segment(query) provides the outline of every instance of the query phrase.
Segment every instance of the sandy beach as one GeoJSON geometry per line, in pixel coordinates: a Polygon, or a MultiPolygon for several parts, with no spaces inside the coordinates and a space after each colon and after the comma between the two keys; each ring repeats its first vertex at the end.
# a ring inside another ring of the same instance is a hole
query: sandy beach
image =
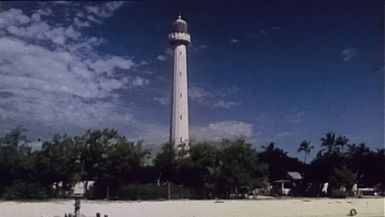
{"type": "MultiPolygon", "coordinates": [[[[357,212],[356,216],[375,217],[385,216],[384,211],[385,198],[368,198],[360,199],[356,198],[340,199],[298,198],[296,199],[251,200],[226,200],[218,202],[211,200],[198,201],[192,200],[170,201],[144,201],[140,202],[116,201],[82,201],[81,208],[81,213],[85,216],[95,216],[95,212],[99,212],[103,215],[107,213],[109,217],[214,217],[234,217],[238,216],[245,217],[253,216],[260,217],[319,217],[324,216],[345,217],[353,207],[357,212]]],[[[73,211],[73,200],[52,200],[54,201],[36,202],[14,202],[6,201],[0,202],[0,217],[47,217],[64,216],[64,213],[68,213],[73,211]]]]}

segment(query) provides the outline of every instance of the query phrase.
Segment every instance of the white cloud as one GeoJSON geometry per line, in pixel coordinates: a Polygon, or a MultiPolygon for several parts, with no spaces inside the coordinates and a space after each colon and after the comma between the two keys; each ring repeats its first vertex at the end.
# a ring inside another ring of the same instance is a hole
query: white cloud
{"type": "Polygon", "coordinates": [[[204,44],[201,44],[197,41],[195,41],[195,43],[194,41],[190,47],[190,51],[193,53],[198,52],[205,52],[203,51],[207,50],[208,46],[204,44]]]}
{"type": "Polygon", "coordinates": [[[226,88],[226,93],[231,95],[234,94],[238,93],[238,92],[242,89],[236,86],[231,86],[233,87],[226,88]]]}
{"type": "MultiPolygon", "coordinates": [[[[11,128],[19,125],[30,127],[31,131],[49,131],[57,128],[60,133],[77,129],[112,127],[123,129],[134,129],[138,132],[143,132],[142,126],[134,117],[121,99],[118,92],[133,87],[139,88],[148,84],[149,80],[135,74],[134,70],[139,64],[134,62],[131,57],[99,54],[94,48],[107,41],[93,36],[84,36],[77,25],[47,22],[54,13],[48,8],[44,8],[34,12],[29,16],[25,15],[20,9],[11,9],[7,11],[0,12],[0,28],[7,30],[0,39],[0,120],[2,129],[11,128]]],[[[98,19],[109,17],[121,4],[109,4],[105,3],[98,19]]]]}
{"type": "Polygon", "coordinates": [[[287,117],[285,117],[288,123],[293,124],[297,124],[302,122],[304,118],[305,112],[301,111],[294,113],[292,113],[285,116],[287,117]]]}
{"type": "Polygon", "coordinates": [[[294,134],[294,132],[285,131],[285,132],[278,133],[277,136],[278,137],[285,137],[290,136],[294,134]]]}
{"type": "Polygon", "coordinates": [[[168,97],[153,97],[153,100],[158,102],[163,105],[165,105],[169,104],[170,100],[170,98],[168,97]]]}
{"type": "Polygon", "coordinates": [[[84,61],[91,68],[97,73],[104,73],[115,72],[113,71],[115,68],[124,69],[130,69],[135,66],[135,64],[131,59],[119,57],[120,56],[105,56],[107,57],[102,57],[96,60],[97,61],[88,60],[88,59],[84,61]]]}
{"type": "Polygon", "coordinates": [[[251,138],[253,135],[253,125],[248,123],[237,121],[223,121],[211,123],[207,126],[197,126],[191,128],[191,136],[193,140],[220,140],[224,138],[232,139],[237,138],[251,138]]]}
{"type": "Polygon", "coordinates": [[[166,61],[168,58],[168,56],[164,55],[158,55],[156,58],[156,60],[162,61],[166,61]]]}
{"type": "Polygon", "coordinates": [[[194,86],[191,86],[188,91],[189,97],[191,100],[199,102],[203,102],[212,97],[213,95],[207,91],[205,89],[194,86]]]}
{"type": "Polygon", "coordinates": [[[9,10],[2,12],[0,18],[0,22],[1,24],[16,25],[22,25],[27,24],[30,22],[30,18],[27,16],[23,14],[22,10],[13,8],[9,10]]]}
{"type": "Polygon", "coordinates": [[[173,55],[173,50],[171,48],[167,48],[163,53],[158,55],[155,59],[159,61],[166,61],[172,57],[173,55]]]}
{"type": "Polygon", "coordinates": [[[77,17],[75,17],[73,23],[74,21],[74,25],[79,28],[88,27],[92,26],[91,25],[88,21],[82,21],[77,17]]]}
{"type": "MultiPolygon", "coordinates": [[[[60,8],[65,8],[64,18],[68,21],[72,21],[73,26],[77,28],[91,27],[94,24],[103,24],[105,19],[111,17],[119,9],[124,5],[125,1],[119,1],[97,2],[84,2],[80,3],[75,1],[53,1],[51,2],[42,2],[39,4],[42,8],[38,9],[35,13],[44,16],[51,15],[52,10],[60,8]]],[[[58,18],[60,18],[56,15],[52,15],[58,18]]]]}
{"type": "Polygon", "coordinates": [[[356,48],[346,48],[348,49],[343,49],[341,52],[341,56],[344,62],[350,61],[352,59],[356,57],[359,53],[358,49],[356,48]]]}
{"type": "Polygon", "coordinates": [[[141,87],[149,84],[151,82],[147,79],[145,79],[141,77],[135,77],[131,82],[131,87],[141,87]]]}
{"type": "MultiPolygon", "coordinates": [[[[80,43],[78,42],[87,43],[91,43],[86,41],[86,38],[82,38],[82,34],[79,30],[75,29],[76,25],[75,26],[71,25],[63,26],[65,25],[55,25],[49,24],[49,18],[43,18],[51,15],[52,13],[51,9],[40,9],[32,13],[31,17],[25,16],[20,9],[12,9],[0,13],[0,27],[6,30],[8,34],[9,34],[20,39],[28,40],[30,42],[41,44],[47,44],[47,42],[54,46],[56,48],[65,46],[70,45],[75,45],[80,43]]],[[[95,38],[94,40],[99,40],[95,38]]]]}
{"type": "Polygon", "coordinates": [[[52,1],[52,3],[60,5],[65,5],[70,4],[73,2],[71,1],[52,1]]]}
{"type": "Polygon", "coordinates": [[[151,144],[160,145],[163,143],[168,142],[169,136],[169,128],[168,124],[166,125],[161,124],[157,123],[136,123],[137,129],[137,133],[135,133],[136,135],[132,138],[135,140],[144,139],[144,143],[147,144],[151,144]]]}
{"type": "Polygon", "coordinates": [[[263,29],[259,30],[260,33],[265,35],[266,33],[267,35],[267,31],[263,29]]]}
{"type": "Polygon", "coordinates": [[[202,44],[197,47],[200,49],[207,49],[208,47],[206,46],[208,45],[202,44]]]}
{"type": "MultiPolygon", "coordinates": [[[[4,37],[0,39],[0,60],[3,64],[0,66],[2,87],[27,88],[38,89],[51,92],[60,93],[65,93],[84,98],[101,98],[110,96],[111,91],[124,87],[128,82],[124,79],[107,78],[100,72],[108,72],[111,76],[115,73],[114,69],[122,66],[121,62],[117,62],[113,64],[109,61],[106,61],[106,71],[102,70],[93,70],[94,65],[88,59],[83,61],[77,56],[65,51],[51,51],[41,46],[29,44],[17,39],[9,37],[4,37]]],[[[127,60],[126,69],[130,69],[134,65],[130,65],[131,60],[127,60]]]]}
{"type": "Polygon", "coordinates": [[[173,54],[173,50],[171,48],[167,48],[165,52],[166,55],[172,56],[173,54]]]}
{"type": "Polygon", "coordinates": [[[228,41],[230,41],[230,43],[238,43],[242,42],[238,39],[232,38],[228,41]]]}
{"type": "Polygon", "coordinates": [[[214,104],[213,103],[213,107],[229,108],[236,106],[238,106],[241,104],[238,102],[228,101],[222,100],[220,100],[214,104]]]}
{"type": "Polygon", "coordinates": [[[108,18],[112,16],[116,10],[120,8],[124,3],[123,1],[112,1],[101,4],[96,4],[91,6],[87,6],[85,7],[86,11],[88,14],[87,16],[88,20],[99,24],[101,23],[103,18],[108,18]]]}
{"type": "Polygon", "coordinates": [[[41,16],[48,16],[52,14],[52,10],[49,8],[40,8],[42,9],[38,9],[36,12],[36,14],[40,15],[41,16]]]}
{"type": "Polygon", "coordinates": [[[77,123],[82,126],[90,126],[93,122],[97,122],[96,117],[101,120],[104,118],[116,115],[110,113],[117,110],[115,102],[105,98],[113,98],[115,91],[123,88],[128,85],[128,80],[123,77],[118,79],[107,77],[94,71],[90,70],[89,65],[70,53],[66,52],[51,51],[42,47],[34,45],[28,45],[21,41],[7,37],[0,38],[0,60],[3,64],[0,67],[0,91],[4,93],[8,93],[9,97],[0,99],[0,106],[5,109],[0,115],[7,118],[51,122],[61,121],[77,123]]]}
{"type": "Polygon", "coordinates": [[[198,103],[199,105],[208,106],[212,108],[230,108],[241,105],[240,104],[240,102],[230,101],[232,100],[226,100],[228,97],[236,93],[240,90],[239,88],[234,86],[226,89],[222,90],[209,91],[203,88],[195,86],[193,86],[189,88],[189,96],[190,100],[194,103],[198,103]]]}

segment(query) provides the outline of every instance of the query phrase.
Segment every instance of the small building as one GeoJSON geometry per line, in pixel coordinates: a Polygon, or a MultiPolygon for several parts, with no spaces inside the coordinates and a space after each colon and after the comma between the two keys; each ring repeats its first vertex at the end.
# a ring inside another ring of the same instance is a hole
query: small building
{"type": "Polygon", "coordinates": [[[294,172],[296,171],[292,172],[287,172],[284,178],[282,179],[281,179],[273,181],[272,185],[272,189],[273,193],[277,193],[281,195],[289,195],[293,193],[293,189],[294,190],[299,187],[302,182],[303,178],[301,174],[298,172],[294,172]]]}
{"type": "Polygon", "coordinates": [[[82,181],[75,183],[75,184],[72,189],[73,192],[71,193],[75,196],[84,196],[89,189],[94,186],[95,181],[91,180],[87,180],[89,181],[82,181]]]}

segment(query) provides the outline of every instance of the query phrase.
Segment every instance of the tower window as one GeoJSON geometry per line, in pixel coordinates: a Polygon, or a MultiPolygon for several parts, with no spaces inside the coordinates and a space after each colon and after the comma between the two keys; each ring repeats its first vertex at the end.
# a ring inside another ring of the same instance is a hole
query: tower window
{"type": "Polygon", "coordinates": [[[182,115],[180,115],[180,120],[182,120],[182,115]]]}
{"type": "Polygon", "coordinates": [[[180,72],[180,78],[182,76],[182,72],[180,72]]]}
{"type": "Polygon", "coordinates": [[[180,98],[182,98],[182,93],[180,93],[180,98]]]}
{"type": "Polygon", "coordinates": [[[181,57],[182,53],[180,50],[180,55],[181,57]]]}
{"type": "Polygon", "coordinates": [[[180,137],[180,142],[183,142],[182,137],[180,137]]]}

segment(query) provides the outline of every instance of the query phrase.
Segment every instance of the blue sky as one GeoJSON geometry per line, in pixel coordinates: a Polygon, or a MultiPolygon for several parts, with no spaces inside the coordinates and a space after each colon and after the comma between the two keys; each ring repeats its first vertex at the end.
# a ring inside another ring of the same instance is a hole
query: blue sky
{"type": "Polygon", "coordinates": [[[383,0],[368,1],[183,1],[103,2],[91,3],[69,2],[2,2],[0,16],[0,128],[2,135],[15,126],[25,126],[32,138],[49,138],[56,133],[78,134],[87,129],[113,127],[132,140],[143,139],[148,144],[162,144],[168,137],[172,67],[170,46],[166,40],[172,24],[180,11],[189,25],[192,43],[188,51],[189,97],[191,138],[195,140],[216,140],[222,138],[244,137],[258,147],[272,141],[295,156],[297,147],[302,140],[310,140],[317,148],[323,134],[331,130],[346,136],[354,143],[364,142],[374,148],[384,147],[384,53],[383,29],[384,25],[383,0]]]}

